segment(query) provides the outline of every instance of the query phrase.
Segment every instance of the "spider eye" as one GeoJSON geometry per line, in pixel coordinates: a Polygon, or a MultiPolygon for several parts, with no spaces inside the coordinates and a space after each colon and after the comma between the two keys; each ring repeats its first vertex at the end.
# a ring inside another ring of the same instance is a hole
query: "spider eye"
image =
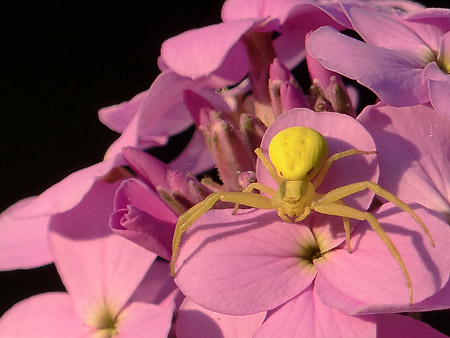
{"type": "Polygon", "coordinates": [[[318,132],[313,129],[305,127],[290,127],[279,132],[273,137],[269,145],[269,156],[278,173],[282,174],[283,179],[290,180],[301,180],[308,176],[309,180],[315,176],[328,156],[328,146],[324,137],[318,132]]]}

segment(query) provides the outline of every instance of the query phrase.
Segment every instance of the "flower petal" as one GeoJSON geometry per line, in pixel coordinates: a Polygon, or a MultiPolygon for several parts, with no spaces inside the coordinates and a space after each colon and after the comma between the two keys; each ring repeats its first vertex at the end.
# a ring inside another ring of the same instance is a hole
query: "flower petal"
{"type": "Polygon", "coordinates": [[[232,315],[252,314],[268,310],[280,305],[297,294],[311,283],[315,275],[312,265],[301,259],[298,254],[302,247],[315,244],[315,240],[308,227],[300,224],[294,224],[281,221],[275,211],[254,210],[250,209],[238,211],[237,215],[232,215],[229,209],[207,211],[184,236],[175,268],[177,275],[175,280],[183,293],[196,303],[210,310],[232,315]]]}
{"type": "Polygon", "coordinates": [[[449,132],[450,128],[450,121],[427,106],[419,106],[400,108],[378,105],[367,108],[358,116],[358,120],[366,127],[375,139],[380,163],[380,179],[379,184],[402,199],[417,202],[429,208],[440,212],[450,218],[450,154],[448,150],[450,146],[449,132]]]}
{"type": "Polygon", "coordinates": [[[108,226],[109,215],[112,211],[113,194],[118,185],[98,182],[81,203],[75,208],[65,213],[54,216],[50,225],[50,237],[55,263],[62,280],[72,299],[77,312],[82,319],[93,326],[98,325],[96,316],[107,308],[111,315],[117,314],[135,290],[148,270],[156,255],[117,235],[112,234],[108,226]]]}
{"type": "Polygon", "coordinates": [[[214,167],[214,162],[209,151],[206,151],[204,139],[200,132],[196,130],[192,138],[189,142],[185,149],[172,161],[169,164],[171,168],[175,168],[182,172],[187,172],[195,174],[200,174],[214,167]]]}
{"type": "Polygon", "coordinates": [[[98,113],[100,121],[108,127],[113,130],[117,132],[122,133],[130,123],[134,116],[138,111],[141,105],[143,100],[147,94],[147,90],[138,94],[129,101],[126,101],[122,103],[100,109],[98,113]]]}
{"type": "Polygon", "coordinates": [[[134,115],[120,137],[110,146],[106,153],[105,158],[110,158],[120,153],[123,147],[130,146],[139,149],[143,149],[151,147],[164,145],[169,136],[176,134],[184,130],[192,124],[192,119],[182,101],[183,97],[182,93],[185,89],[196,90],[202,86],[202,81],[193,81],[187,78],[181,77],[170,71],[164,71],[155,80],[142,99],[139,107],[133,106],[139,109],[134,115]]]}
{"type": "Polygon", "coordinates": [[[95,182],[109,173],[114,167],[118,165],[118,161],[110,160],[101,162],[75,172],[65,178],[45,191],[26,205],[26,208],[14,208],[9,215],[16,218],[27,219],[64,212],[72,208],[78,204],[90,190],[95,182]]]}
{"type": "Polygon", "coordinates": [[[297,296],[279,307],[268,313],[268,317],[259,330],[255,333],[255,338],[290,337],[303,337],[307,332],[307,336],[311,338],[327,338],[331,337],[340,338],[357,338],[362,337],[366,338],[375,337],[376,333],[375,319],[371,316],[350,316],[323,304],[314,290],[314,286],[311,285],[297,296]]]}
{"type": "MultiPolygon", "coordinates": [[[[361,222],[352,233],[351,244],[353,249],[352,253],[348,253],[344,245],[339,249],[328,252],[321,258],[315,261],[315,266],[318,272],[316,280],[316,286],[321,299],[325,303],[347,313],[379,313],[408,311],[412,309],[408,299],[409,295],[406,280],[397,262],[381,240],[369,226],[367,222],[361,222]]],[[[398,250],[404,262],[412,283],[413,302],[417,303],[436,293],[447,283],[450,272],[450,258],[447,253],[450,245],[450,229],[446,223],[425,208],[416,205],[412,208],[427,226],[435,242],[435,247],[431,247],[430,240],[408,214],[386,203],[374,214],[398,250]]],[[[446,305],[450,306],[449,298],[446,305]]],[[[434,309],[431,305],[429,310],[434,309]]]]}
{"type": "Polygon", "coordinates": [[[219,71],[221,75],[226,76],[226,80],[233,82],[237,82],[243,78],[248,68],[248,60],[244,46],[240,41],[241,37],[260,19],[243,19],[218,24],[188,31],[166,40],[162,45],[161,50],[161,56],[166,66],[176,73],[194,79],[203,77],[219,71]],[[227,60],[232,60],[231,64],[227,60]]]}
{"type": "Polygon", "coordinates": [[[387,14],[375,9],[363,8],[357,5],[352,4],[350,5],[344,5],[350,20],[354,28],[363,39],[369,44],[391,50],[407,53],[416,62],[418,66],[424,67],[428,61],[434,59],[433,51],[427,46],[427,42],[422,39],[418,34],[399,18],[387,14]]]}
{"type": "Polygon", "coordinates": [[[16,304],[3,315],[0,319],[0,336],[10,338],[26,338],[38,336],[48,338],[58,338],[65,337],[69,338],[86,337],[93,333],[93,329],[85,325],[76,314],[72,306],[71,299],[67,293],[54,292],[36,295],[16,304]]]}
{"type": "Polygon", "coordinates": [[[231,316],[207,310],[203,308],[186,298],[180,307],[177,317],[176,326],[177,338],[201,338],[222,337],[245,338],[252,338],[255,332],[265,318],[265,312],[257,313],[252,315],[240,316],[231,316]]]}
{"type": "Polygon", "coordinates": [[[33,202],[37,197],[31,197],[18,202],[0,214],[0,270],[26,269],[44,265],[51,263],[53,259],[48,243],[48,224],[51,216],[42,216],[29,219],[18,219],[10,215],[11,213],[16,214],[21,212],[15,210],[26,210],[27,205],[33,202]]]}
{"type": "Polygon", "coordinates": [[[179,291],[176,286],[173,279],[170,275],[169,265],[167,261],[156,259],[153,263],[150,269],[128,302],[134,302],[151,303],[168,307],[173,307],[173,301],[177,307],[182,303],[177,304],[179,291]]]}
{"type": "Polygon", "coordinates": [[[436,110],[436,111],[440,113],[448,119],[450,119],[450,100],[448,94],[450,91],[450,77],[448,74],[445,81],[439,81],[429,80],[429,87],[430,101],[432,105],[436,110]]]}
{"type": "Polygon", "coordinates": [[[321,62],[324,67],[355,80],[373,91],[387,104],[398,106],[412,105],[429,102],[427,84],[422,81],[423,66],[418,64],[414,58],[402,53],[388,50],[367,44],[341,34],[329,27],[321,27],[311,34],[307,47],[310,54],[321,62]]]}
{"type": "Polygon", "coordinates": [[[171,327],[172,321],[173,309],[167,308],[152,304],[138,303],[132,303],[123,310],[119,315],[117,324],[118,338],[137,338],[141,337],[156,338],[163,338],[167,337],[171,327]]]}
{"type": "Polygon", "coordinates": [[[135,179],[130,179],[122,182],[115,195],[114,204],[115,211],[111,216],[109,224],[114,232],[124,237],[154,253],[166,259],[170,260],[171,256],[171,246],[173,234],[177,217],[173,211],[161,199],[155,192],[150,189],[143,183],[135,179]]]}

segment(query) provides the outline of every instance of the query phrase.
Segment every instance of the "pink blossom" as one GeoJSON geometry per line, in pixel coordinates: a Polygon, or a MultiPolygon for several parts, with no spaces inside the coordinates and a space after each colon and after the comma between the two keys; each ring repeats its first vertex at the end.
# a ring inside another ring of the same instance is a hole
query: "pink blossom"
{"type": "MultiPolygon", "coordinates": [[[[229,109],[224,100],[210,89],[200,89],[202,83],[181,77],[166,71],[158,77],[150,89],[145,94],[141,93],[130,102],[100,110],[100,119],[113,129],[122,133],[121,137],[111,145],[105,156],[106,160],[75,172],[37,196],[18,202],[0,215],[0,269],[32,268],[52,262],[52,255],[48,248],[47,237],[48,225],[54,215],[65,212],[77,206],[98,181],[113,181],[131,177],[125,170],[118,168],[126,163],[120,152],[124,146],[133,145],[142,148],[165,144],[169,136],[185,129],[194,122],[183,103],[183,91],[196,89],[213,104],[216,109],[225,111],[229,109]]],[[[196,133],[187,147],[171,165],[180,169],[201,172],[212,167],[213,163],[209,154],[206,150],[202,136],[196,133]]]]}
{"type": "MultiPolygon", "coordinates": [[[[193,124],[193,120],[183,100],[183,94],[185,90],[197,91],[219,111],[228,111],[229,107],[220,96],[211,89],[205,88],[205,81],[198,80],[194,81],[190,79],[179,76],[167,70],[159,75],[148,90],[139,94],[128,102],[101,109],[99,113],[100,120],[112,129],[121,133],[120,137],[113,143],[107,151],[105,157],[109,158],[121,153],[122,148],[128,146],[140,149],[145,149],[166,144],[169,137],[183,131],[193,124]]],[[[200,152],[205,148],[202,138],[196,134],[178,160],[172,164],[175,169],[186,171],[190,171],[198,173],[211,168],[213,164],[207,152],[200,152]],[[206,154],[206,156],[193,156],[200,153],[206,154]]]]}
{"type": "Polygon", "coordinates": [[[367,107],[358,117],[358,121],[366,127],[374,138],[377,147],[381,170],[380,175],[380,184],[403,199],[417,202],[431,209],[442,213],[446,218],[450,220],[450,121],[430,107],[425,105],[399,108],[380,105],[367,107]]]}
{"type": "MultiPolygon", "coordinates": [[[[200,306],[229,315],[247,315],[269,310],[266,320],[257,332],[255,337],[273,337],[274,332],[289,337],[302,332],[311,332],[312,337],[346,336],[375,337],[377,318],[371,314],[414,310],[408,301],[408,287],[396,260],[366,222],[354,221],[351,239],[352,253],[347,252],[341,218],[314,213],[300,223],[283,222],[274,211],[245,209],[232,216],[230,210],[219,209],[206,212],[184,236],[176,264],[176,282],[183,293],[200,306]]],[[[445,222],[434,213],[418,205],[411,206],[428,227],[436,243],[435,249],[431,246],[427,237],[412,220],[410,215],[387,203],[373,213],[398,249],[411,276],[414,303],[419,303],[434,295],[446,285],[450,274],[450,260],[446,251],[450,243],[450,230],[445,222]]],[[[266,133],[261,147],[265,150],[270,140],[277,131],[293,125],[308,126],[322,133],[330,144],[330,153],[351,148],[374,149],[371,137],[357,121],[345,115],[329,113],[314,113],[306,109],[296,109],[282,115],[266,133]]],[[[373,159],[356,156],[337,161],[332,167],[323,186],[327,191],[347,183],[365,180],[377,181],[377,171],[373,159]]],[[[366,194],[344,202],[365,211],[374,195],[366,194]]],[[[258,182],[274,186],[260,164],[257,168],[258,182]]],[[[448,305],[448,299],[428,303],[426,309],[423,304],[421,310],[438,309],[448,305]]]]}
{"type": "Polygon", "coordinates": [[[48,246],[48,227],[55,215],[64,213],[80,204],[95,185],[102,181],[115,181],[127,176],[126,172],[119,169],[113,170],[122,160],[118,158],[102,162],[75,172],[51,187],[38,196],[31,197],[18,202],[9,208],[0,215],[0,269],[7,270],[22,268],[30,268],[47,264],[54,260],[48,246]]]}
{"type": "Polygon", "coordinates": [[[171,260],[172,250],[172,239],[178,215],[182,213],[209,195],[211,191],[194,177],[190,175],[170,169],[170,167],[147,153],[133,148],[127,147],[122,150],[122,155],[137,177],[123,180],[114,194],[114,210],[110,217],[109,225],[114,232],[140,245],[150,251],[167,260],[171,260]]]}
{"type": "Polygon", "coordinates": [[[389,15],[379,10],[348,4],[343,5],[354,29],[362,36],[366,43],[354,39],[338,33],[335,29],[328,27],[321,27],[311,35],[307,48],[312,56],[319,60],[326,68],[356,80],[372,90],[387,104],[394,106],[407,106],[430,102],[437,111],[446,116],[450,116],[448,97],[447,93],[450,87],[448,51],[450,42],[450,9],[425,9],[403,16],[389,15]]]}
{"type": "Polygon", "coordinates": [[[35,336],[37,332],[44,337],[78,337],[86,335],[110,336],[116,333],[118,337],[166,337],[169,331],[174,307],[173,300],[175,285],[165,287],[170,281],[167,274],[167,264],[163,263],[165,269],[161,269],[160,263],[154,262],[156,255],[119,236],[112,234],[107,224],[108,217],[112,210],[112,197],[115,186],[107,183],[98,184],[75,209],[68,211],[66,215],[55,215],[50,226],[50,242],[56,266],[68,293],[51,293],[35,296],[17,304],[0,319],[0,335],[6,337],[26,337],[35,336]],[[158,279],[161,272],[166,281],[157,288],[155,283],[141,283],[144,278],[158,279]]]}
{"type": "Polygon", "coordinates": [[[338,3],[311,3],[300,0],[278,1],[254,0],[250,1],[234,0],[229,0],[224,3],[222,10],[222,23],[185,32],[164,42],[161,49],[161,64],[177,73],[194,79],[209,76],[223,81],[216,86],[221,87],[225,83],[236,83],[241,80],[249,70],[250,64],[244,44],[244,37],[252,32],[277,32],[282,34],[272,42],[276,56],[289,67],[296,66],[304,56],[304,37],[307,32],[322,25],[329,25],[340,28],[349,24],[338,3]]]}
{"type": "Polygon", "coordinates": [[[115,211],[111,216],[110,226],[114,232],[142,246],[152,252],[165,259],[170,260],[171,256],[171,244],[176,221],[177,217],[173,210],[162,200],[156,192],[152,190],[143,183],[135,179],[130,179],[123,182],[116,192],[114,204],[115,211]]]}

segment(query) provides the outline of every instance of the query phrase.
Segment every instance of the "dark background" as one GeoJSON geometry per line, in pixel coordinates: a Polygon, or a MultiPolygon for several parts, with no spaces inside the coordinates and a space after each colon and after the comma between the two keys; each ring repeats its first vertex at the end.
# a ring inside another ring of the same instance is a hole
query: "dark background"
{"type": "MultiPolygon", "coordinates": [[[[37,4],[15,1],[3,1],[0,6],[1,44],[0,81],[0,197],[0,211],[22,198],[38,194],[74,171],[101,161],[105,151],[118,135],[98,122],[97,113],[99,108],[122,102],[147,89],[159,72],[156,62],[161,44],[164,40],[186,30],[220,22],[220,9],[223,2],[218,0],[172,1],[148,1],[130,2],[120,4],[79,2],[41,1],[37,4]]],[[[24,271],[0,272],[0,315],[15,303],[34,294],[52,290],[64,290],[52,265],[46,267],[24,271]]],[[[443,1],[421,1],[428,6],[444,6],[443,1]]]]}

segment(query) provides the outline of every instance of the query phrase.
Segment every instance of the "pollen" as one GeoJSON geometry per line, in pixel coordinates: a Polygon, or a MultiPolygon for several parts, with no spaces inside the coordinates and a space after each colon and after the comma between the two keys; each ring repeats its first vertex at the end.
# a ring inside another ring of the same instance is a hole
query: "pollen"
{"type": "Polygon", "coordinates": [[[301,180],[307,177],[314,177],[328,156],[328,146],[326,140],[319,132],[307,127],[291,127],[281,131],[274,136],[269,145],[269,157],[276,170],[278,175],[285,180],[301,180]]]}

